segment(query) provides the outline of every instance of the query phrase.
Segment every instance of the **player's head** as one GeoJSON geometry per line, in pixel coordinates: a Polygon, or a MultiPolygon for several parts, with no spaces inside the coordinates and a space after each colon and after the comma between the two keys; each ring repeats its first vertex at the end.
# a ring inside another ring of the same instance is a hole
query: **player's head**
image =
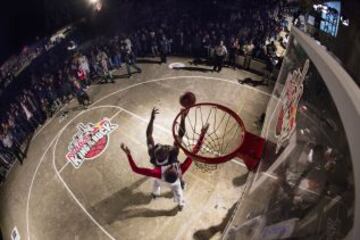
{"type": "Polygon", "coordinates": [[[169,183],[174,183],[178,178],[178,174],[175,167],[172,167],[168,169],[164,174],[165,181],[169,183]]]}
{"type": "Polygon", "coordinates": [[[166,145],[156,144],[154,148],[154,155],[156,159],[159,163],[163,162],[168,159],[170,152],[170,146],[166,145]]]}

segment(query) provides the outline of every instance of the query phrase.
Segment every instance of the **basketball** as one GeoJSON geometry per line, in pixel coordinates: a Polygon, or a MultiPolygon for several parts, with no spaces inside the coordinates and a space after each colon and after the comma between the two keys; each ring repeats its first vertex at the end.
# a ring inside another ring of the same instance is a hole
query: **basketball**
{"type": "Polygon", "coordinates": [[[187,92],[182,95],[181,95],[180,99],[180,103],[183,107],[187,108],[195,104],[196,104],[196,97],[194,93],[190,92],[187,92]]]}

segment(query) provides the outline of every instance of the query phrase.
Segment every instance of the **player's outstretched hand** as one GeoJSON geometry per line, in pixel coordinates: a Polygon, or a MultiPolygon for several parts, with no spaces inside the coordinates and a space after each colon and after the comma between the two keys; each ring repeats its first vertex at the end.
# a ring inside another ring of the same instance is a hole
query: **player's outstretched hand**
{"type": "Polygon", "coordinates": [[[122,142],[120,146],[123,151],[128,155],[130,154],[130,149],[123,143],[122,142]]]}
{"type": "Polygon", "coordinates": [[[159,109],[155,107],[153,107],[151,115],[151,117],[153,120],[158,113],[159,115],[159,109]]]}

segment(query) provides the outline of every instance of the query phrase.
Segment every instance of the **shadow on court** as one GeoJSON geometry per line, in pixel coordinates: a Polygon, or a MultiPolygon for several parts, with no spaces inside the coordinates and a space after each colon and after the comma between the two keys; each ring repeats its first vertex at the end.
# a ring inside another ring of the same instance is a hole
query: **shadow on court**
{"type": "Polygon", "coordinates": [[[241,186],[245,184],[247,180],[249,173],[246,173],[246,174],[239,176],[233,179],[232,182],[234,186],[241,186]]]}
{"type": "Polygon", "coordinates": [[[201,72],[205,73],[209,72],[213,72],[213,70],[208,68],[200,67],[175,67],[172,69],[177,70],[181,70],[195,72],[193,71],[197,72],[201,72]]]}
{"type": "Polygon", "coordinates": [[[145,208],[139,208],[131,210],[123,211],[121,213],[117,219],[115,220],[122,220],[126,219],[139,217],[146,218],[160,217],[164,216],[168,216],[169,217],[174,216],[178,213],[178,209],[176,205],[174,208],[167,210],[156,210],[145,208]]]}
{"type": "MultiPolygon", "coordinates": [[[[100,222],[104,224],[112,224],[113,222],[122,220],[130,218],[143,217],[173,216],[177,214],[177,207],[169,210],[156,210],[144,208],[127,209],[131,207],[149,204],[152,200],[150,193],[146,194],[142,192],[136,192],[134,191],[149,179],[147,178],[142,178],[128,187],[124,188],[98,203],[90,208],[90,212],[99,218],[100,222]]],[[[172,198],[172,192],[168,192],[161,195],[161,197],[172,198]]]]}
{"type": "Polygon", "coordinates": [[[242,80],[240,79],[238,79],[238,82],[241,84],[245,84],[250,85],[254,87],[261,86],[267,86],[267,82],[266,84],[264,80],[255,80],[251,78],[246,78],[242,80]]]}
{"type": "Polygon", "coordinates": [[[217,232],[223,233],[228,223],[236,208],[237,203],[234,203],[232,207],[230,208],[220,224],[212,226],[206,229],[196,231],[193,236],[193,239],[198,240],[207,240],[212,238],[217,232]]]}
{"type": "Polygon", "coordinates": [[[161,61],[153,59],[147,59],[141,58],[143,59],[137,59],[137,63],[146,64],[161,64],[161,61]]]}

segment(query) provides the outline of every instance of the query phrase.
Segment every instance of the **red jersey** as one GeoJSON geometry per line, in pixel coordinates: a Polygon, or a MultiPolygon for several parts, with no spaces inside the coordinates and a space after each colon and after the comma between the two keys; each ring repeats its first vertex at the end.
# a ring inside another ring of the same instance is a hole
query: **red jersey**
{"type": "Polygon", "coordinates": [[[77,76],[80,81],[81,81],[85,80],[86,76],[85,72],[81,69],[79,68],[77,71],[77,76]]]}

